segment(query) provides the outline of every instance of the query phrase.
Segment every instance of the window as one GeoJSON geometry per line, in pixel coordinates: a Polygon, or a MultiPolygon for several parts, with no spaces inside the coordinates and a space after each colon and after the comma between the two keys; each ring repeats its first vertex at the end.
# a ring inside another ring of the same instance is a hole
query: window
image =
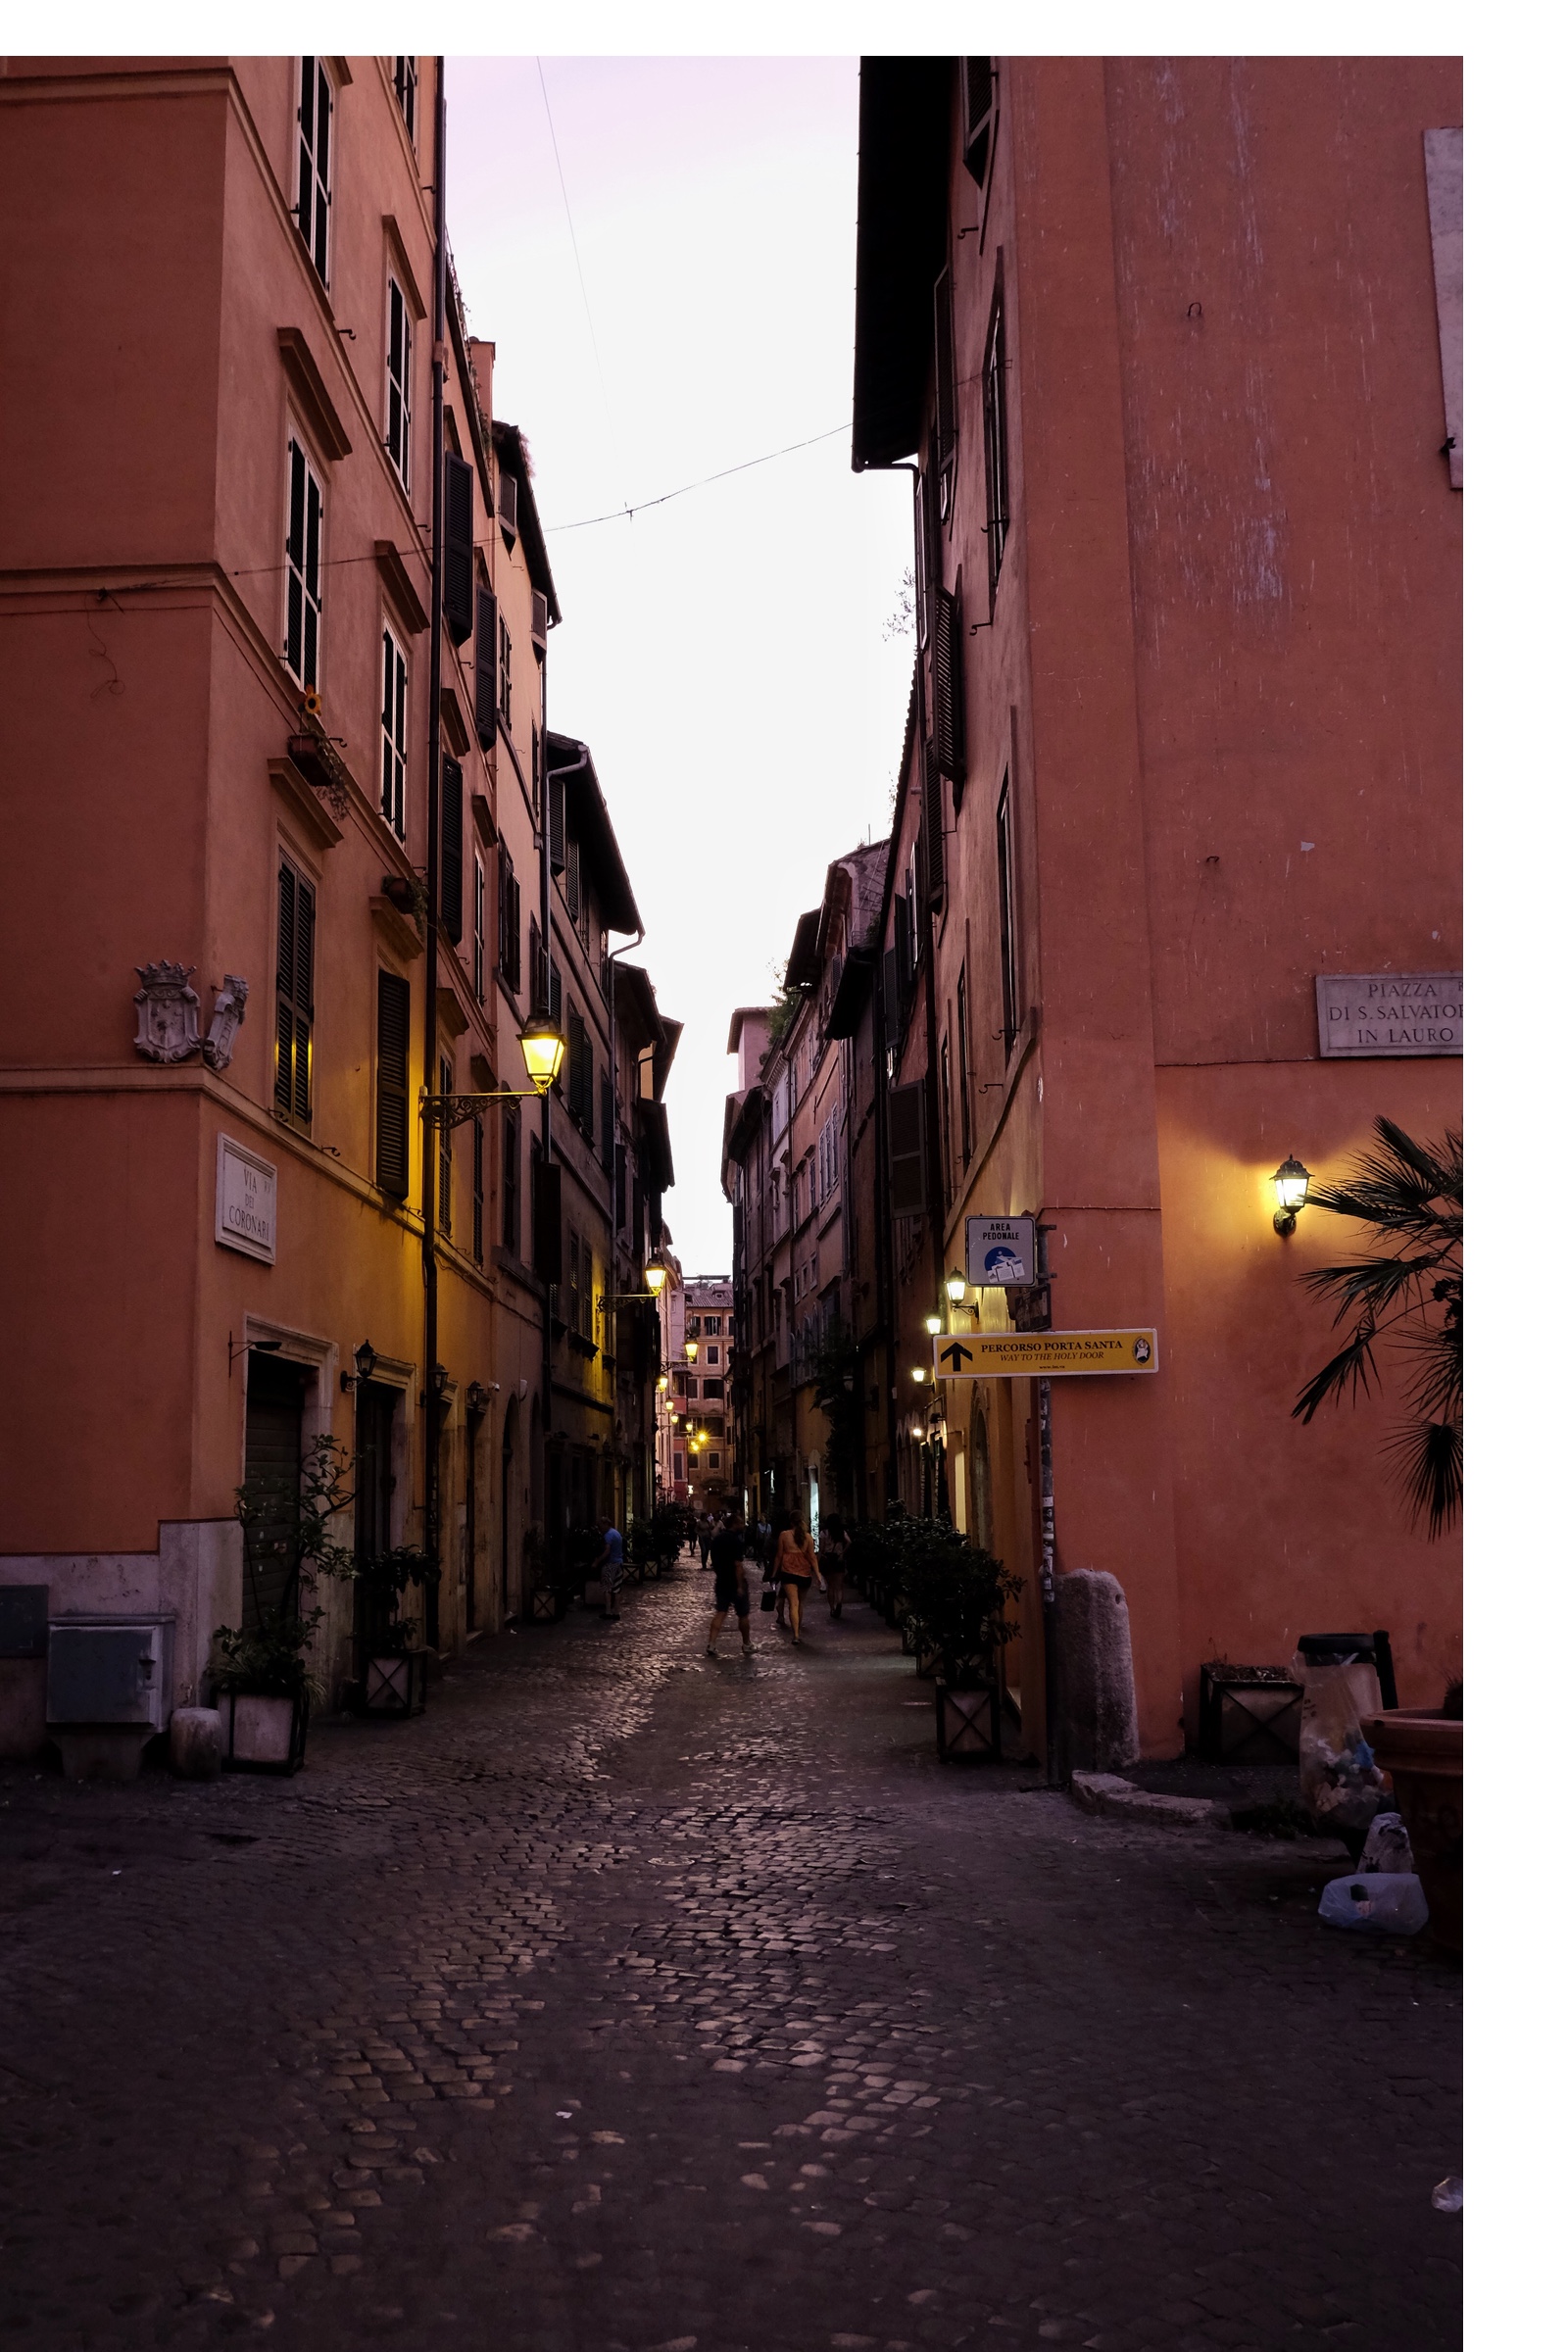
{"type": "MultiPolygon", "coordinates": [[[[702,1384],[702,1393],[705,1398],[722,1398],[724,1390],[723,1378],[705,1378],[702,1384]]],[[[710,1351],[710,1356],[716,1351],[710,1351]]]]}
{"type": "Polygon", "coordinates": [[[286,542],[286,607],[284,660],[301,686],[311,689],[318,684],[323,512],[322,488],[298,440],[291,438],[288,447],[289,480],[288,522],[286,542]]]}
{"type": "Polygon", "coordinates": [[[735,1330],[735,1318],[732,1312],[726,1319],[726,1326],[728,1334],[733,1337],[735,1330]]]}
{"type": "Polygon", "coordinates": [[[967,1168],[973,1152],[973,1116],[971,1097],[971,1062],[966,977],[966,967],[960,966],[956,988],[956,1011],[959,1107],[962,1160],[967,1168]]]}
{"type": "Polygon", "coordinates": [[[475,591],[473,644],[473,682],[475,732],[481,750],[491,750],[496,742],[498,708],[498,631],[499,613],[497,600],[483,580],[481,563],[481,580],[475,591]]]}
{"type": "Polygon", "coordinates": [[[323,285],[327,282],[327,245],[330,193],[331,84],[324,60],[306,56],[301,61],[300,100],[297,115],[299,137],[296,218],[299,230],[314,267],[323,285]]]}
{"type": "Polygon", "coordinates": [[[441,775],[438,911],[440,922],[454,948],[461,949],[463,937],[463,772],[458,760],[443,755],[441,775]]]}
{"type": "Polygon", "coordinates": [[[498,692],[499,713],[502,723],[510,734],[512,723],[512,662],[513,641],[505,620],[498,616],[498,692]]]}
{"type": "MultiPolygon", "coordinates": [[[[503,841],[498,850],[498,944],[500,976],[515,1000],[521,989],[521,909],[520,887],[508,845],[503,841]]],[[[536,946],[533,953],[534,970],[538,970],[536,946]]],[[[536,940],[537,925],[532,929],[536,940]]]]}
{"type": "Polygon", "coordinates": [[[951,1201],[954,1192],[954,1169],[951,1102],[951,1058],[949,1038],[944,1034],[940,1049],[940,1110],[942,1170],[945,1198],[951,1201]]]}
{"type": "Polygon", "coordinates": [[[393,463],[406,488],[412,487],[412,324],[409,304],[396,277],[388,280],[388,337],[387,446],[393,463]]]}
{"type": "Polygon", "coordinates": [[[568,835],[565,844],[565,893],[567,911],[573,923],[577,923],[582,907],[580,858],[580,844],[575,836],[568,835]]]}
{"type": "Polygon", "coordinates": [[[952,272],[944,268],[934,288],[934,346],[936,366],[935,467],[938,479],[939,514],[944,523],[951,517],[958,431],[955,358],[952,272]]]}
{"type": "Polygon", "coordinates": [[[465,643],[472,635],[474,619],[473,509],[473,470],[458,453],[448,450],[444,455],[442,607],[454,645],[465,643]]]}
{"type": "Polygon", "coordinates": [[[482,1266],[484,1257],[484,1132],[482,1119],[476,1117],[472,1123],[472,1255],[482,1266]]]}
{"type": "Polygon", "coordinates": [[[1013,854],[1008,780],[1004,777],[997,813],[997,852],[999,906],[999,925],[1004,1051],[1009,1057],[1019,1026],[1013,929],[1013,854]]]}
{"type": "Polygon", "coordinates": [[[836,1118],[831,1114],[819,1137],[820,1179],[821,1197],[824,1202],[836,1188],[838,1178],[836,1118]]]}
{"type": "Polygon", "coordinates": [[[408,659],[390,630],[384,628],[382,646],[381,754],[381,814],[400,840],[405,837],[408,697],[408,659]]]}
{"type": "Polygon", "coordinates": [[[673,1478],[677,1481],[684,1481],[684,1456],[678,1451],[673,1454],[672,1461],[672,1470],[673,1478]]]}
{"type": "Polygon", "coordinates": [[[510,1103],[503,1106],[502,1135],[502,1248],[516,1257],[521,1248],[520,1215],[521,1116],[519,1107],[510,1103]]]}
{"type": "Polygon", "coordinates": [[[610,1071],[608,1065],[601,1072],[599,1086],[600,1152],[602,1164],[607,1174],[613,1175],[615,1154],[613,1095],[610,1071]]]}
{"type": "Polygon", "coordinates": [[[473,922],[471,943],[473,986],[476,998],[482,1004],[485,1000],[485,864],[482,851],[476,849],[473,858],[473,922]]]}
{"type": "Polygon", "coordinates": [[[704,1328],[706,1336],[716,1336],[720,1329],[720,1319],[716,1316],[709,1316],[705,1318],[704,1328]]]}
{"type": "Polygon", "coordinates": [[[687,1319],[686,1335],[688,1339],[701,1338],[701,1316],[689,1315],[687,1319]]]}
{"type": "Polygon", "coordinates": [[[407,1199],[410,1173],[409,1109],[410,985],[406,979],[381,969],[377,975],[377,1030],[375,1083],[375,1180],[378,1187],[397,1200],[407,1199]]]}
{"type": "MultiPolygon", "coordinates": [[[[438,1129],[438,1222],[440,1231],[450,1237],[452,1229],[453,1155],[453,1129],[443,1122],[438,1129]]],[[[439,1089],[443,1097],[451,1095],[454,1090],[454,1068],[450,1061],[443,1055],[438,1062],[439,1089]]]]}
{"type": "Polygon", "coordinates": [[[275,1109],[291,1122],[309,1126],[312,1113],[312,1049],[314,1022],[314,942],[317,898],[313,885],[285,859],[279,863],[277,911],[275,1109]]]}
{"type": "Polygon", "coordinates": [[[715,1346],[708,1346],[706,1353],[706,1360],[710,1365],[716,1365],[719,1361],[719,1348],[715,1346]]]}
{"type": "Polygon", "coordinates": [[[416,59],[413,57],[395,57],[393,61],[394,89],[398,106],[411,141],[416,138],[416,103],[417,78],[416,59]]]}
{"type": "Polygon", "coordinates": [[[581,1312],[582,1270],[581,1262],[582,1249],[580,1238],[575,1229],[567,1227],[565,1322],[569,1331],[577,1332],[580,1326],[581,1312]]]}
{"type": "Polygon", "coordinates": [[[1004,320],[999,264],[999,280],[985,347],[982,379],[987,545],[990,587],[993,603],[1008,525],[1004,320]]]}

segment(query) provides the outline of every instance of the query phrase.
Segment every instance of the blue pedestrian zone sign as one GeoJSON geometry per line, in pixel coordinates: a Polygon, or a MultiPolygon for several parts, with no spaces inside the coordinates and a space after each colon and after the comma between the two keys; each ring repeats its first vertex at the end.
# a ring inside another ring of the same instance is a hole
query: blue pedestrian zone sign
{"type": "Polygon", "coordinates": [[[1036,1229],[1033,1217],[970,1217],[965,1220],[965,1271],[968,1284],[975,1288],[1031,1285],[1036,1281],[1036,1229]]]}

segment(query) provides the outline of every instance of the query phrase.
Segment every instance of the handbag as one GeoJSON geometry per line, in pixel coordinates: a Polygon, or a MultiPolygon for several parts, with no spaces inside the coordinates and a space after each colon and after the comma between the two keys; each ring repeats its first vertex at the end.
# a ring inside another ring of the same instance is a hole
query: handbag
{"type": "Polygon", "coordinates": [[[768,1576],[763,1579],[760,1589],[760,1605],[765,1610],[776,1607],[779,1596],[780,1588],[774,1577],[768,1576]]]}

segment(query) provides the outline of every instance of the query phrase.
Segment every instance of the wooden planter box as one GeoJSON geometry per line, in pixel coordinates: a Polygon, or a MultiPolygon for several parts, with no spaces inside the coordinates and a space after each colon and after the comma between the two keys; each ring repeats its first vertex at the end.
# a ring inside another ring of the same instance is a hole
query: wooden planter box
{"type": "Polygon", "coordinates": [[[564,1596],[550,1587],[534,1587],[529,1597],[529,1615],[532,1621],[546,1624],[555,1622],[562,1616],[565,1604],[564,1596]]]}
{"type": "Polygon", "coordinates": [[[424,1711],[426,1693],[427,1652],[422,1649],[410,1652],[368,1653],[364,1656],[359,1713],[367,1717],[403,1721],[424,1711]]]}
{"type": "Polygon", "coordinates": [[[935,1691],[939,1754],[944,1762],[967,1758],[1000,1760],[1002,1744],[1000,1702],[995,1685],[980,1689],[956,1688],[938,1681],[935,1691]]]}
{"type": "Polygon", "coordinates": [[[1262,1669],[1211,1661],[1200,1669],[1199,1754],[1204,1762],[1244,1765],[1280,1765],[1298,1761],[1302,1686],[1281,1669],[1262,1669]]]}
{"type": "Polygon", "coordinates": [[[220,1726],[222,1769],[291,1775],[303,1765],[309,1715],[309,1700],[304,1692],[291,1696],[247,1691],[230,1687],[220,1689],[214,1699],[220,1726]]]}

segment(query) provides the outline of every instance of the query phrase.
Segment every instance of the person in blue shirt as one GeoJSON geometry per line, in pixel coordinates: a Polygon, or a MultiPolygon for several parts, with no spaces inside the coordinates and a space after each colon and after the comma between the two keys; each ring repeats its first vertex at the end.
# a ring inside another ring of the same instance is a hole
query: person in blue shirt
{"type": "Polygon", "coordinates": [[[600,1525],[603,1546],[593,1572],[602,1579],[604,1590],[604,1614],[607,1620],[619,1620],[618,1590],[623,1572],[623,1540],[619,1530],[607,1518],[600,1525]]]}

